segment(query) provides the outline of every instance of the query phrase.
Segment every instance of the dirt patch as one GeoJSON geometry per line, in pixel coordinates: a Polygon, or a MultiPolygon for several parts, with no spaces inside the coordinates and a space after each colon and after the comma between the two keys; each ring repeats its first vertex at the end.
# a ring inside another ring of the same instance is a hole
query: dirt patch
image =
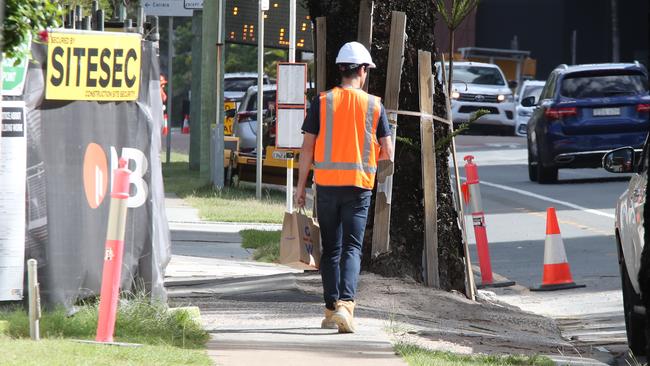
{"type": "MultiPolygon", "coordinates": [[[[480,302],[472,302],[459,293],[439,291],[424,287],[413,280],[383,277],[370,273],[361,273],[357,298],[359,316],[369,316],[386,319],[387,330],[393,334],[396,341],[404,341],[420,344],[429,348],[463,353],[544,354],[576,354],[572,346],[561,338],[559,330],[554,320],[521,310],[515,307],[501,303],[487,296],[481,296],[480,302]]],[[[301,292],[319,296],[322,292],[320,276],[316,275],[303,275],[297,277],[297,286],[301,292]]]]}

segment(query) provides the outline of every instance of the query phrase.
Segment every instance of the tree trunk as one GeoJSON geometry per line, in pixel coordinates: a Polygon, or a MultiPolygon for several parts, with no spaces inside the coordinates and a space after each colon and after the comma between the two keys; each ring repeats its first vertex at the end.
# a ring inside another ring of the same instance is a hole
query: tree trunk
{"type": "MultiPolygon", "coordinates": [[[[393,187],[390,241],[391,251],[376,258],[371,258],[372,226],[374,219],[374,195],[369,214],[364,244],[363,269],[389,276],[408,276],[422,282],[422,260],[424,236],[423,192],[422,188],[419,117],[399,116],[395,159],[395,173],[393,187]]],[[[419,111],[417,50],[424,50],[436,55],[434,36],[435,7],[432,1],[410,0],[375,0],[372,46],[371,53],[377,69],[370,80],[369,93],[383,97],[385,89],[391,17],[391,11],[401,11],[407,14],[407,36],[402,73],[399,105],[401,110],[419,111]]],[[[465,282],[462,239],[453,202],[448,162],[448,151],[437,154],[438,168],[437,172],[438,198],[439,271],[441,287],[446,290],[456,290],[464,292],[465,282]]],[[[338,70],[333,67],[338,50],[344,43],[356,40],[359,2],[352,0],[304,0],[312,19],[323,16],[327,17],[327,74],[326,87],[331,88],[339,83],[338,70]]],[[[445,116],[445,101],[442,87],[436,78],[434,101],[434,114],[445,116]]],[[[449,133],[449,129],[436,123],[435,136],[437,142],[449,133]]]]}

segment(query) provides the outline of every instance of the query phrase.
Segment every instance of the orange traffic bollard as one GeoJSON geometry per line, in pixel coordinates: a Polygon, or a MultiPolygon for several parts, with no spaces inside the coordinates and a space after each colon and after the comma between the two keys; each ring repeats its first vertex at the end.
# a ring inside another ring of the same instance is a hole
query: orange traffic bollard
{"type": "Polygon", "coordinates": [[[107,232],[106,237],[102,281],[100,297],[98,325],[96,336],[96,342],[113,342],[113,338],[119,294],[126,224],[127,208],[127,203],[129,196],[131,171],[126,168],[127,163],[126,159],[119,159],[119,168],[114,171],[113,186],[111,197],[107,232]]]}
{"type": "MultiPolygon", "coordinates": [[[[483,210],[480,191],[478,171],[477,167],[473,162],[474,157],[470,155],[464,157],[467,182],[466,181],[467,189],[463,192],[465,197],[469,196],[469,202],[475,234],[481,275],[481,283],[477,286],[478,288],[489,287],[505,287],[515,285],[514,281],[494,282],[487,237],[484,211],[483,210]]],[[[467,203],[467,198],[464,199],[467,203]]]]}

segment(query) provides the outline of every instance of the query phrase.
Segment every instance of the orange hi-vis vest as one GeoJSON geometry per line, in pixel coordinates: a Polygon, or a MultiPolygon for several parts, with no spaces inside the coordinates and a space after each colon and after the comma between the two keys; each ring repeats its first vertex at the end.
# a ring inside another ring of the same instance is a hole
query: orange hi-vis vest
{"type": "Polygon", "coordinates": [[[320,94],[320,128],[315,142],[314,161],[314,180],[317,185],[328,186],[353,186],[368,189],[373,189],[377,167],[377,160],[379,153],[379,145],[376,134],[381,109],[380,98],[369,94],[359,89],[336,87],[320,94]]]}

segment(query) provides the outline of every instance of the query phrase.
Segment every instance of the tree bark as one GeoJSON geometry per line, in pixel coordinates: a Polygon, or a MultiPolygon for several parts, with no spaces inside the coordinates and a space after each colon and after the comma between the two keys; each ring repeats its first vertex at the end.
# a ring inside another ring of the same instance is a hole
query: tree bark
{"type": "MultiPolygon", "coordinates": [[[[422,260],[424,237],[424,214],[421,163],[419,117],[399,116],[398,133],[395,156],[395,168],[390,236],[390,252],[375,258],[371,258],[372,226],[374,219],[374,198],[370,209],[364,243],[363,269],[387,276],[408,276],[422,282],[422,260]]],[[[431,51],[436,62],[437,58],[434,36],[435,7],[432,1],[410,0],[375,0],[372,47],[371,53],[377,68],[370,80],[369,93],[382,97],[384,93],[390,33],[391,10],[401,11],[407,14],[407,36],[402,73],[399,105],[401,110],[419,111],[417,50],[431,51]]],[[[448,157],[449,152],[437,153],[437,167],[438,203],[439,270],[441,289],[464,291],[465,279],[462,239],[454,206],[449,173],[448,157]]],[[[327,73],[326,88],[331,88],[339,83],[338,70],[333,67],[338,50],[345,42],[356,41],[359,4],[358,0],[305,0],[304,3],[309,10],[311,19],[323,16],[327,17],[327,73]]],[[[434,101],[434,114],[445,118],[445,101],[442,86],[436,79],[434,101]]],[[[448,127],[435,123],[435,139],[439,140],[450,133],[448,127]]]]}

